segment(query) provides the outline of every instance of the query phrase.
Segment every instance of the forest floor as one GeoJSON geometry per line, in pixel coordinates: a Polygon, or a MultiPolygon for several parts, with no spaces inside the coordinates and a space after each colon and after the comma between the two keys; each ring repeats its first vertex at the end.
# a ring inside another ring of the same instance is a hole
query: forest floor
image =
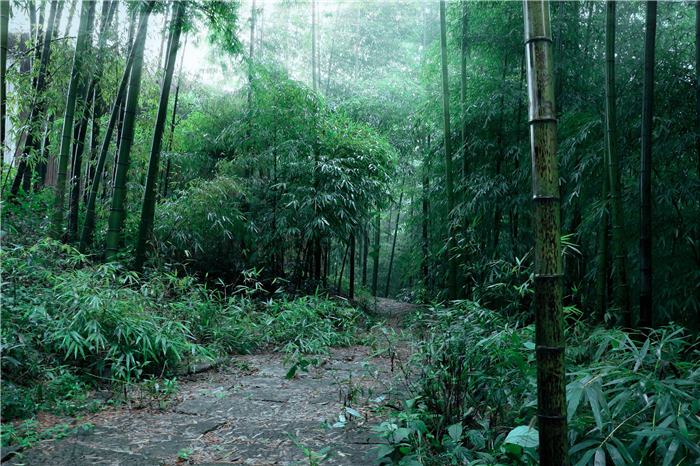
{"type": "MultiPolygon", "coordinates": [[[[315,464],[296,442],[315,454],[329,446],[331,456],[325,463],[331,465],[372,465],[375,454],[367,454],[382,441],[372,435],[371,428],[380,424],[391,410],[392,405],[405,389],[400,362],[407,362],[412,346],[412,337],[399,329],[402,316],[415,308],[410,304],[379,298],[377,302],[377,313],[387,324],[374,329],[377,343],[375,347],[361,346],[334,348],[324,355],[306,356],[306,360],[318,359],[318,364],[308,365],[308,372],[297,370],[295,378],[285,379],[291,363],[285,364],[285,354],[270,352],[232,357],[195,373],[178,377],[179,389],[169,400],[154,400],[131,393],[129,402],[75,418],[60,417],[46,414],[37,416],[38,423],[48,428],[53,424],[79,426],[87,423],[93,427],[72,432],[65,438],[42,441],[19,456],[14,456],[1,465],[52,466],[84,466],[93,465],[146,466],[188,464],[218,465],[223,464],[274,465],[315,464]]],[[[92,399],[108,398],[109,392],[92,393],[92,399]]]]}

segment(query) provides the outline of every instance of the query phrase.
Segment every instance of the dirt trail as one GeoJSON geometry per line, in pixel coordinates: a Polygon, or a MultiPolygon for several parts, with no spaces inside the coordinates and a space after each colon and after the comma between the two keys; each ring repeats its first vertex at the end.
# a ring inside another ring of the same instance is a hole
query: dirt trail
{"type": "MultiPolygon", "coordinates": [[[[268,353],[234,357],[215,369],[178,379],[180,386],[177,396],[162,409],[156,406],[137,409],[138,405],[123,406],[86,416],[75,423],[91,423],[95,428],[61,439],[43,441],[19,457],[14,457],[1,465],[52,466],[86,466],[91,465],[148,466],[182,464],[231,464],[274,465],[309,464],[309,460],[291,438],[315,452],[329,445],[335,454],[324,464],[356,466],[372,464],[372,455],[365,457],[379,440],[371,437],[370,428],[381,421],[374,408],[386,404],[397,387],[397,370],[389,350],[380,350],[387,346],[380,341],[379,349],[362,346],[332,349],[329,355],[317,356],[319,364],[289,380],[284,378],[290,368],[284,364],[285,355],[268,353]],[[342,414],[349,421],[342,427],[337,424],[342,414]]],[[[394,329],[404,314],[414,309],[411,305],[380,298],[376,308],[394,329]]],[[[408,347],[408,341],[403,340],[397,349],[403,353],[408,347]]]]}

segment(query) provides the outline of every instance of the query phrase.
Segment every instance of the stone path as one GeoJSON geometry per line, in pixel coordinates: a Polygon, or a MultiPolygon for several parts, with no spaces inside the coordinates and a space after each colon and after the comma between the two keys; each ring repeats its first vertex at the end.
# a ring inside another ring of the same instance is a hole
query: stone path
{"type": "MultiPolygon", "coordinates": [[[[381,342],[378,348],[360,346],[332,349],[328,355],[316,356],[319,364],[291,379],[284,378],[290,367],[284,365],[285,355],[270,353],[234,357],[215,369],[179,379],[180,391],[165,406],[154,403],[145,407],[133,403],[86,416],[76,422],[93,424],[94,428],[60,439],[43,441],[21,455],[13,457],[1,465],[28,466],[86,466],[90,465],[147,466],[182,464],[218,465],[223,464],[276,465],[309,464],[309,460],[295,441],[316,453],[328,445],[334,455],[323,464],[357,466],[373,464],[371,450],[380,441],[373,437],[370,428],[380,423],[382,414],[395,393],[403,391],[395,358],[397,352],[405,354],[409,350],[405,340],[396,348],[387,349],[381,342]]],[[[378,306],[392,325],[411,306],[388,300],[380,300],[378,306]]]]}

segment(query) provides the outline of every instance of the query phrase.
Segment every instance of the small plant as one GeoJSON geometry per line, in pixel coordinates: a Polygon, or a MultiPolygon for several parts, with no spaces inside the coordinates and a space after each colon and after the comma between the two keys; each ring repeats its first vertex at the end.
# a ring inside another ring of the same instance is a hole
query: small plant
{"type": "Polygon", "coordinates": [[[186,461],[194,452],[195,451],[190,449],[184,448],[183,447],[179,453],[177,454],[179,461],[186,461]]]}
{"type": "Polygon", "coordinates": [[[39,430],[38,423],[34,420],[26,420],[18,425],[7,423],[0,425],[0,430],[1,446],[17,445],[23,450],[30,448],[39,442],[48,439],[58,439],[66,437],[71,432],[76,433],[81,430],[88,431],[94,428],[92,424],[86,423],[74,428],[65,423],[45,430],[39,430]]]}
{"type": "Polygon", "coordinates": [[[317,358],[307,359],[302,355],[297,352],[293,356],[289,356],[285,359],[284,364],[285,365],[290,362],[294,361],[295,356],[297,360],[294,362],[285,376],[286,379],[290,379],[295,377],[297,370],[300,370],[304,372],[308,372],[308,366],[319,366],[319,361],[317,358]]]}
{"type": "Polygon", "coordinates": [[[310,466],[315,466],[320,464],[335,456],[336,452],[331,452],[332,446],[327,446],[323,448],[317,452],[310,449],[301,444],[301,443],[290,434],[288,433],[289,438],[299,447],[307,458],[308,462],[302,463],[291,463],[297,465],[306,464],[310,466]]]}
{"type": "Polygon", "coordinates": [[[387,443],[370,451],[370,454],[376,454],[374,460],[377,465],[421,466],[420,459],[428,445],[429,437],[433,437],[429,433],[420,411],[415,409],[418,399],[404,401],[404,410],[396,416],[372,429],[375,436],[387,443]]]}

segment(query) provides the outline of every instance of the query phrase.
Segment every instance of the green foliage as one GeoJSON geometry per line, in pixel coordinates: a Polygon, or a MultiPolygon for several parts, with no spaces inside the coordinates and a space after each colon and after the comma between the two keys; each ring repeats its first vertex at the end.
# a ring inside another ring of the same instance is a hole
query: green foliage
{"type": "Polygon", "coordinates": [[[245,237],[245,216],[242,212],[245,208],[245,195],[236,179],[222,174],[211,180],[196,180],[177,197],[167,199],[158,205],[154,233],[157,242],[156,251],[169,261],[184,262],[196,261],[208,271],[229,267],[240,270],[244,268],[242,262],[241,240],[245,237]]]}
{"type": "MultiPolygon", "coordinates": [[[[102,382],[132,383],[147,375],[166,374],[195,359],[208,358],[223,352],[249,352],[263,347],[285,352],[319,353],[331,346],[350,345],[361,341],[361,330],[372,324],[366,315],[342,302],[335,303],[320,295],[292,299],[282,296],[261,300],[265,293],[255,272],[243,274],[249,278],[230,295],[223,291],[210,291],[191,277],[162,272],[140,276],[115,264],[89,265],[87,258],[68,246],[46,240],[29,247],[3,245],[2,332],[2,415],[4,419],[27,416],[39,409],[54,409],[72,414],[77,406],[73,400],[82,397],[90,385],[102,382]]],[[[159,401],[166,395],[158,386],[152,398],[159,401]]]]}
{"type": "MultiPolygon", "coordinates": [[[[395,464],[422,459],[424,464],[443,464],[456,455],[469,464],[537,464],[535,357],[534,329],[511,317],[506,317],[470,302],[463,302],[451,307],[437,306],[416,317],[414,328],[425,336],[425,343],[414,365],[421,368],[414,396],[401,413],[375,430],[390,443],[379,452],[378,464],[395,464]],[[393,439],[394,432],[400,433],[400,439],[393,439]]],[[[582,466],[608,460],[617,465],[700,464],[700,401],[699,342],[693,340],[682,328],[671,326],[652,333],[639,341],[619,330],[589,329],[571,316],[572,324],[568,330],[567,359],[567,394],[571,463],[582,466]]]]}
{"type": "Polygon", "coordinates": [[[325,462],[337,453],[331,452],[332,446],[327,446],[318,451],[315,451],[311,449],[306,447],[297,440],[290,434],[287,434],[290,438],[304,454],[307,458],[307,462],[303,463],[296,462],[291,464],[300,465],[305,464],[309,466],[315,466],[325,462]]]}
{"type": "Polygon", "coordinates": [[[4,423],[0,426],[1,432],[1,446],[17,445],[23,450],[30,448],[42,440],[51,439],[58,439],[66,437],[71,433],[76,433],[80,430],[89,431],[94,427],[92,424],[86,423],[72,429],[69,424],[62,424],[43,431],[38,428],[38,423],[34,420],[26,420],[16,426],[10,423],[4,423]]]}

